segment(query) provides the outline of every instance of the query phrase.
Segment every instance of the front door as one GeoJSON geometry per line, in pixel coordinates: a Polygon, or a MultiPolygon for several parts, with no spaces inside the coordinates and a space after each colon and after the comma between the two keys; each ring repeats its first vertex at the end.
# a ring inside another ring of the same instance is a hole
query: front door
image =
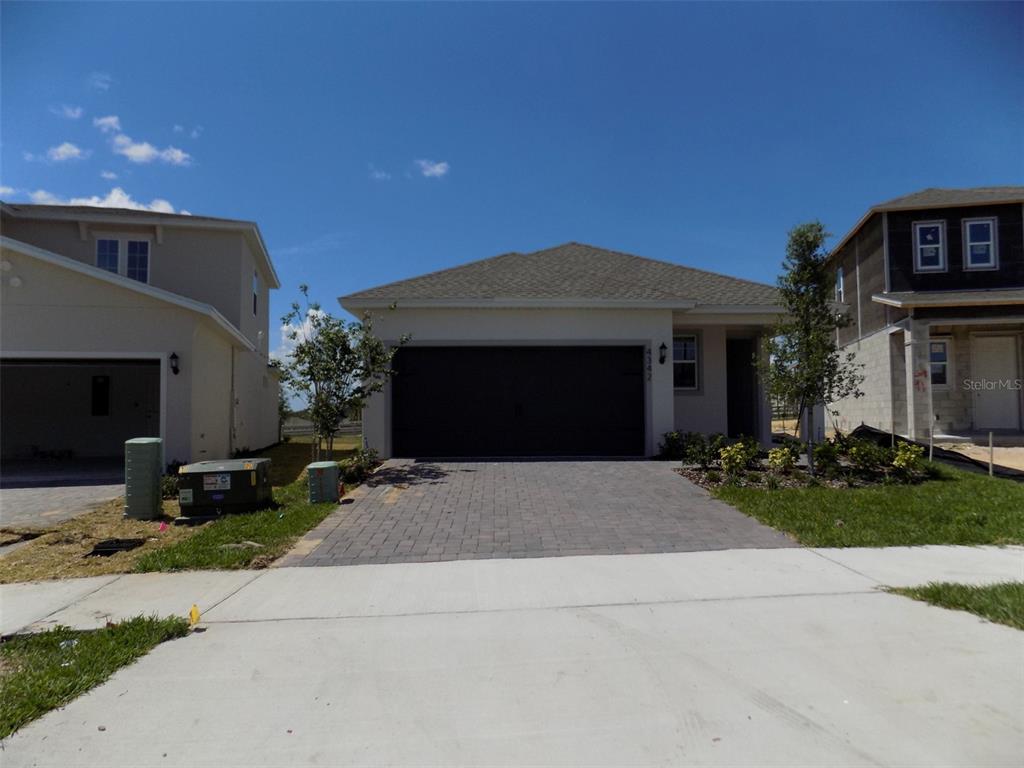
{"type": "Polygon", "coordinates": [[[976,336],[971,339],[972,351],[972,388],[974,404],[974,426],[978,429],[1018,429],[1020,399],[1016,336],[976,336]]]}
{"type": "Polygon", "coordinates": [[[756,372],[754,362],[757,347],[756,340],[747,338],[728,338],[726,342],[727,408],[727,428],[729,437],[758,437],[757,423],[758,417],[758,393],[756,372]]]}

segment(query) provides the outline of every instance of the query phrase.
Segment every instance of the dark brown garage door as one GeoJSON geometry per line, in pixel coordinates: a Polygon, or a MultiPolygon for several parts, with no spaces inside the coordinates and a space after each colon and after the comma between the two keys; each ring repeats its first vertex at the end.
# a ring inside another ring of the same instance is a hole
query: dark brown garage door
{"type": "Polygon", "coordinates": [[[405,457],[614,456],[638,456],[644,453],[643,347],[594,347],[405,347],[396,354],[392,387],[393,454],[405,457]]]}

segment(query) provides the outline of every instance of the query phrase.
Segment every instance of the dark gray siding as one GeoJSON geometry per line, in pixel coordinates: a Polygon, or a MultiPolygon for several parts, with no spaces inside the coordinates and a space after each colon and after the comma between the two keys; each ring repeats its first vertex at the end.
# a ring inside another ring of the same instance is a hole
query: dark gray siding
{"type": "Polygon", "coordinates": [[[888,212],[888,229],[891,288],[893,292],[910,291],[952,290],[1024,287],[1024,229],[1022,225],[1022,206],[1018,204],[1007,204],[892,212],[888,212]],[[998,270],[968,271],[963,269],[963,252],[962,219],[993,216],[998,219],[998,270]],[[946,221],[947,272],[914,273],[913,242],[913,222],[940,220],[946,221]]]}
{"type": "Polygon", "coordinates": [[[843,266],[846,298],[851,325],[839,330],[839,342],[841,346],[881,329],[886,325],[886,312],[884,307],[871,300],[872,294],[884,292],[885,288],[885,275],[882,218],[881,214],[874,214],[834,257],[834,267],[843,266]]]}

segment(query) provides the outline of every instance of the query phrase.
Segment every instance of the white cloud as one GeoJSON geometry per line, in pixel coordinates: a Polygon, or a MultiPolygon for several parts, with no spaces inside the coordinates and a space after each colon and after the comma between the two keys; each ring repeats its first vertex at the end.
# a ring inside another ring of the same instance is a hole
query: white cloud
{"type": "Polygon", "coordinates": [[[306,316],[301,324],[285,323],[280,326],[280,342],[278,347],[269,353],[270,358],[286,362],[291,356],[298,342],[311,338],[312,330],[311,317],[316,316],[322,316],[326,314],[323,310],[309,309],[306,316]],[[291,337],[297,333],[296,339],[291,337]]]}
{"type": "Polygon", "coordinates": [[[158,159],[163,162],[175,165],[189,165],[192,159],[190,155],[182,150],[172,146],[160,149],[147,142],[136,142],[124,134],[118,134],[113,139],[113,151],[128,158],[131,162],[140,163],[149,163],[158,159]]]}
{"type": "Polygon", "coordinates": [[[73,160],[82,159],[87,156],[87,153],[73,143],[67,142],[63,142],[62,144],[49,148],[46,155],[48,159],[54,162],[60,162],[68,160],[73,160]]]}
{"type": "Polygon", "coordinates": [[[0,196],[9,196],[15,194],[15,189],[11,187],[7,186],[0,185],[0,196]]]}
{"type": "Polygon", "coordinates": [[[87,79],[89,86],[95,89],[105,91],[109,90],[113,82],[113,79],[110,74],[103,72],[91,72],[87,79]]]}
{"type": "Polygon", "coordinates": [[[106,195],[102,197],[94,195],[93,196],[64,199],[45,190],[40,189],[30,193],[29,197],[33,203],[55,205],[89,206],[138,210],[145,210],[163,213],[174,213],[175,209],[169,201],[161,198],[154,198],[148,205],[135,200],[120,187],[115,187],[106,195]]]}
{"type": "Polygon", "coordinates": [[[98,128],[104,133],[107,133],[112,131],[121,132],[121,126],[119,117],[115,115],[109,115],[111,116],[98,117],[93,119],[93,125],[98,128]]]}
{"type": "Polygon", "coordinates": [[[173,127],[173,131],[177,133],[182,133],[184,130],[184,126],[183,126],[179,124],[175,124],[173,127]]]}
{"type": "Polygon", "coordinates": [[[387,181],[392,178],[392,174],[377,168],[371,163],[369,166],[369,177],[376,181],[387,181]]]}
{"type": "Polygon", "coordinates": [[[108,180],[114,180],[118,178],[117,174],[111,171],[103,170],[105,171],[101,171],[100,175],[103,179],[108,180]]]}
{"type": "Polygon", "coordinates": [[[204,129],[202,126],[195,126],[190,133],[190,137],[193,139],[198,139],[202,133],[204,129]]]}
{"type": "Polygon", "coordinates": [[[444,161],[436,162],[425,159],[420,159],[415,161],[423,177],[432,177],[437,178],[445,176],[448,172],[450,167],[448,163],[444,161]]]}
{"type": "Polygon", "coordinates": [[[84,111],[83,107],[63,104],[62,105],[50,107],[50,112],[57,115],[68,119],[77,120],[83,115],[84,111]]]}

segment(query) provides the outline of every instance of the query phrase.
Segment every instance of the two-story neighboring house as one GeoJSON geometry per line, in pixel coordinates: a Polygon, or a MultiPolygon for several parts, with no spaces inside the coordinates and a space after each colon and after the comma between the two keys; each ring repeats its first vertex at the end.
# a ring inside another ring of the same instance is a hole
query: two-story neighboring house
{"type": "Polygon", "coordinates": [[[0,384],[2,459],[80,459],[122,456],[126,438],[162,436],[166,462],[225,458],[237,450],[257,449],[278,441],[278,375],[269,365],[269,292],[280,284],[258,228],[253,222],[106,208],[0,204],[0,384]]]}
{"type": "Polygon", "coordinates": [[[836,301],[847,306],[851,325],[838,331],[838,345],[864,365],[863,397],[831,404],[843,432],[864,424],[920,440],[934,435],[957,435],[990,431],[1018,432],[1024,427],[1024,394],[1021,387],[1024,325],[1024,187],[990,187],[966,189],[928,189],[872,207],[835,248],[830,258],[836,277],[836,301]]]}

